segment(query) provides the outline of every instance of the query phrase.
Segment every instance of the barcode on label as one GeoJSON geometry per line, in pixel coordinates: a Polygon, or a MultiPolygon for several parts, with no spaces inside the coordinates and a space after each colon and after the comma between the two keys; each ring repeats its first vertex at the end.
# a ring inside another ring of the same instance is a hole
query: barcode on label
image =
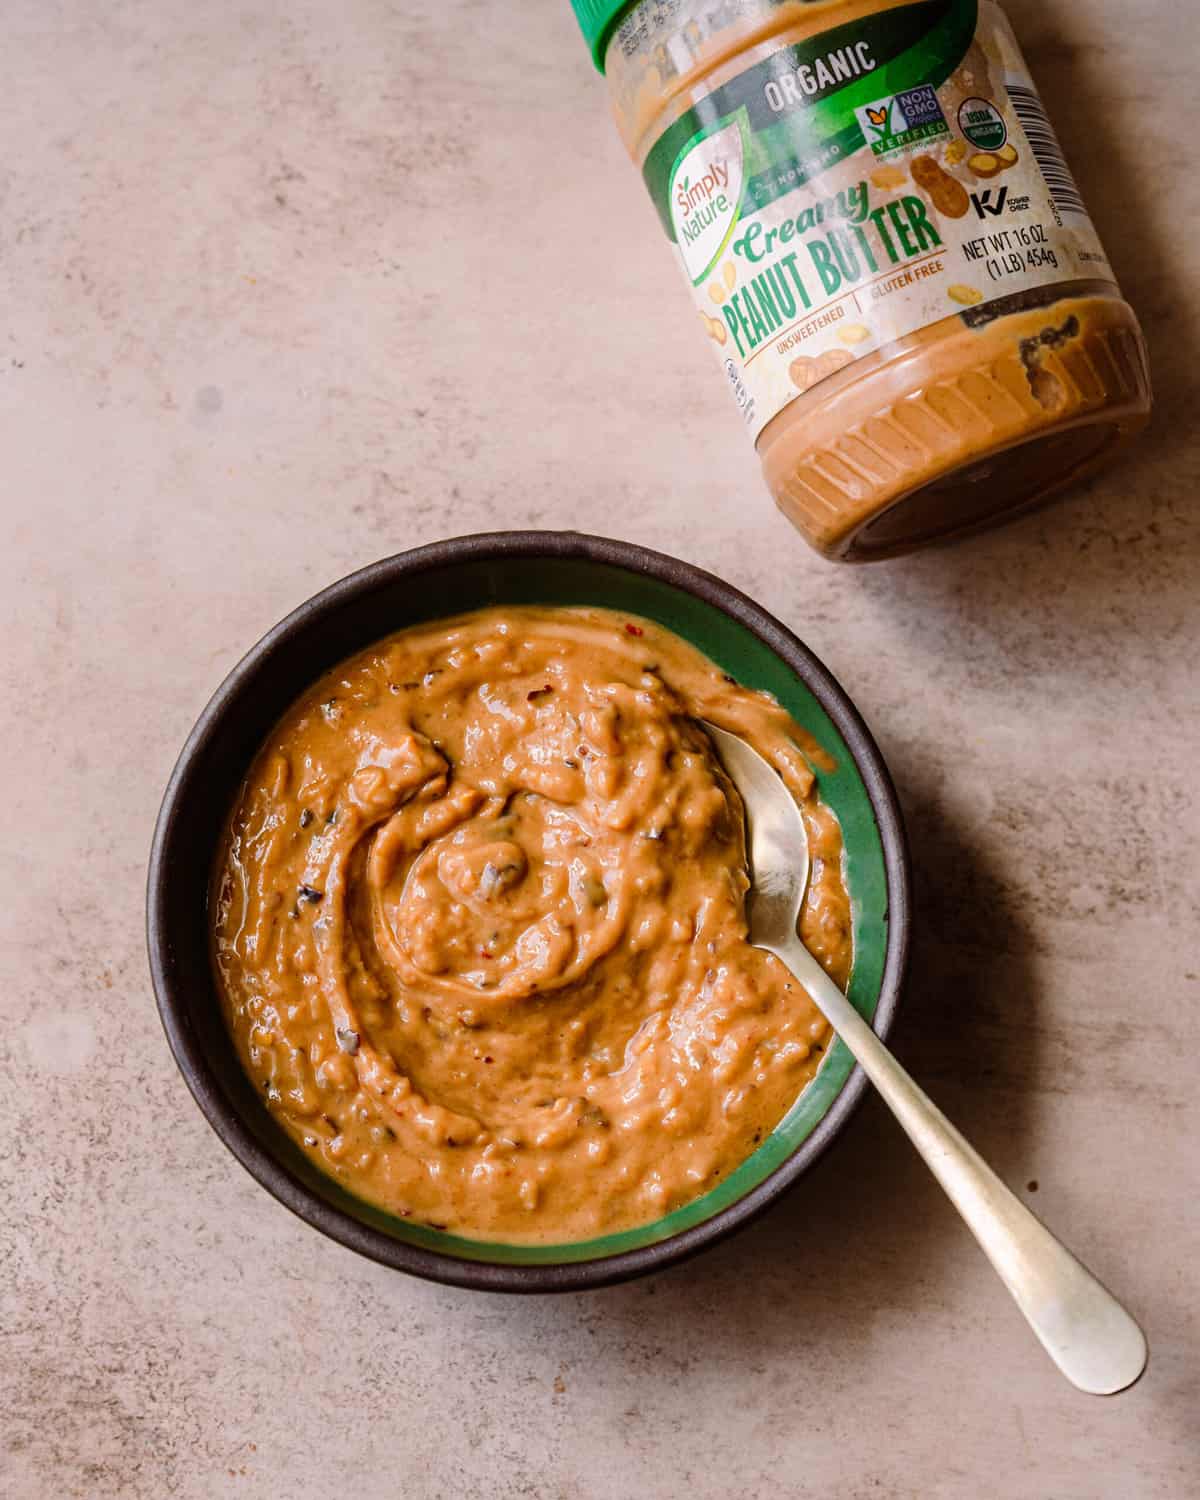
{"type": "Polygon", "coordinates": [[[1046,183],[1051,199],[1060,214],[1071,213],[1087,216],[1087,210],[1063,154],[1057,137],[1037,93],[1024,85],[1006,81],[1006,88],[1014,110],[1030,144],[1036,162],[1046,183]]]}

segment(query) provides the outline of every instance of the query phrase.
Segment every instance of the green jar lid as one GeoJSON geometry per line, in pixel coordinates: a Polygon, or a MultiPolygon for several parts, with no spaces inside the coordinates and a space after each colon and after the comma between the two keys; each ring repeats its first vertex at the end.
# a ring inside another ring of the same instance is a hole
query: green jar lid
{"type": "Polygon", "coordinates": [[[592,55],[596,67],[603,73],[605,50],[618,19],[630,7],[634,0],[571,0],[572,7],[592,55]]]}

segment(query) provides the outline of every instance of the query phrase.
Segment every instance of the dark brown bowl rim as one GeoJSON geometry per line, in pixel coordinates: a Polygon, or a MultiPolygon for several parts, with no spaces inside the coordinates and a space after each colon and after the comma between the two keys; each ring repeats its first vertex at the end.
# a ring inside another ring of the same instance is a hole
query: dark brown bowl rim
{"type": "Polygon", "coordinates": [[[250,1174],[283,1205],[336,1242],[382,1264],[446,1285],[507,1292],[550,1292],[599,1287],[665,1268],[727,1237],[763,1212],[826,1151],[861,1101],[868,1080],[856,1064],[825,1116],[800,1146],[764,1181],[708,1220],[667,1239],[606,1258],[538,1265],[511,1265],[463,1259],[396,1240],[318,1197],[263,1147],[229,1099],[189,1023],[183,976],[171,964],[173,838],[207,750],[236,710],[249,683],[262,678],[315,616],[331,614],[356,598],[404,577],[469,561],[509,558],[592,561],[647,575],[689,593],[720,610],[753,633],[804,682],[846,741],[867,791],[881,839],[888,890],[888,931],[883,976],[872,1026],[884,1038],[892,1027],[907,968],[911,922],[910,869],[906,836],[895,789],[875,741],[846,693],[815,655],[794,634],[744,593],[701,568],[636,544],[571,531],[506,531],[449,538],[391,556],[351,573],[299,605],[252,647],[217,689],[188,736],[167,785],[155,829],[147,874],[147,946],[158,1010],[171,1051],[193,1097],[217,1135],[250,1174]]]}

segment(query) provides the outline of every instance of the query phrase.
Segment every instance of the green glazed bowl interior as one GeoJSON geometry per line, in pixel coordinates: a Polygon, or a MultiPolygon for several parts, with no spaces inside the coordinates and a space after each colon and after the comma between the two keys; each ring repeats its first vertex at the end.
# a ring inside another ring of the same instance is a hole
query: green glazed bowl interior
{"type": "Polygon", "coordinates": [[[148,880],[148,936],[152,973],[167,1036],[191,1090],[221,1138],[274,1196],[335,1239],[389,1265],[455,1284],[510,1290],[546,1290],[595,1285],[655,1269],[721,1237],[756,1213],[807,1168],[845,1121],[866,1082],[840,1039],[834,1042],[812,1083],[755,1153],[705,1195],[646,1225],[581,1242],[519,1246],[451,1235],[402,1220],[350,1195],[309,1160],[275,1122],[242,1070],[222,1020],[209,949],[207,886],[222,823],[252,758],[280,715],[319,674],[377,639],[407,626],[486,606],[509,604],[593,605],[652,619],[691,642],[739,682],[772,693],[837,762],[832,773],[815,768],[821,796],[841,821],[853,915],[854,965],[848,996],[885,1035],[899,994],[907,948],[907,857],[894,794],[875,746],[846,696],[819,663],[776,621],[729,586],[673,559],[620,543],[568,533],[534,532],[460,538],[385,560],[343,580],[296,610],[255,647],[222,685],[192,732],[169,784],[156,832],[148,880]]]}

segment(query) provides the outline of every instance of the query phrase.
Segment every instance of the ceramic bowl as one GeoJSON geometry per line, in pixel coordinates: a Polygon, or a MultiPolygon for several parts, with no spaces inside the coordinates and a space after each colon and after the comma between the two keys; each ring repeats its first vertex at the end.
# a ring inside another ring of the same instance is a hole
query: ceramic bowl
{"type": "Polygon", "coordinates": [[[886,1037],[900,997],[909,935],[909,879],[905,836],[891,780],[874,742],[845,692],[800,640],[752,600],[715,577],[676,559],[625,543],[566,532],[505,532],[451,539],[390,557],[349,576],[302,604],[255,645],[222,683],[187,739],[167,788],[155,832],[148,874],[147,924],[150,965],[165,1033],[189,1088],[215,1131],[248,1171],[283,1204],[336,1241],[389,1266],[441,1282],[504,1291],[568,1290],[600,1285],[662,1268],[741,1228],[800,1178],[845,1126],[867,1083],[840,1040],[833,1045],[813,1082],[756,1152],[705,1195],[650,1224],[584,1242],[523,1247],[464,1238],[403,1221],[352,1196],[317,1168],[277,1126],[243,1072],[223,1024],[210,950],[209,882],[222,825],[254,755],[283,711],[327,668],[401,627],[497,603],[590,604],[649,617],[684,637],[744,684],[771,692],[834,757],[836,771],[818,774],[821,795],[841,819],[853,913],[855,958],[849,997],[886,1037]]]}

